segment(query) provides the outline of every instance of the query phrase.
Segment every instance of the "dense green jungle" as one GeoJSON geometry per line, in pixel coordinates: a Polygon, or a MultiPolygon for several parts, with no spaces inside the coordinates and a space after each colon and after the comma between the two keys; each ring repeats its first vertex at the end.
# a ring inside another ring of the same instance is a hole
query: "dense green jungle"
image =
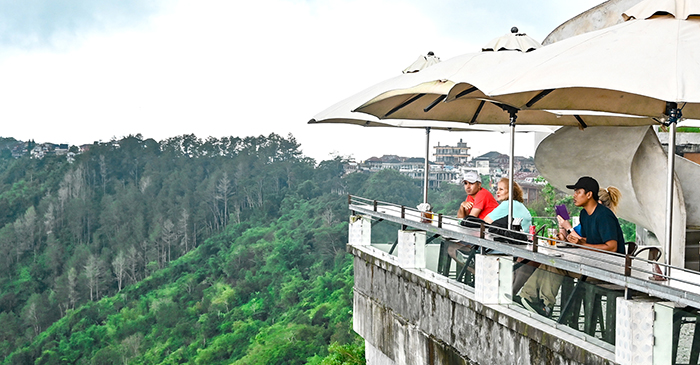
{"type": "MultiPolygon", "coordinates": [[[[50,153],[43,158],[13,157],[10,148],[20,143],[12,138],[0,138],[0,352],[1,364],[364,364],[364,341],[352,331],[352,258],[345,250],[348,226],[347,193],[412,206],[422,201],[421,191],[414,181],[390,169],[372,174],[356,173],[345,175],[341,156],[319,162],[304,156],[294,137],[271,136],[198,139],[195,135],[178,136],[160,142],[137,135],[91,145],[72,159],[50,153]]],[[[430,194],[435,211],[453,215],[465,193],[460,186],[452,185],[430,194]]],[[[380,229],[395,237],[396,227],[387,226],[380,229]]]]}
{"type": "MultiPolygon", "coordinates": [[[[193,135],[178,136],[160,142],[137,135],[93,145],[70,161],[66,157],[48,154],[39,160],[26,155],[14,159],[9,149],[20,143],[12,138],[0,139],[0,316],[0,356],[3,364],[364,364],[364,341],[352,331],[352,260],[345,250],[347,239],[347,193],[414,205],[421,201],[420,189],[409,179],[393,171],[343,176],[343,158],[318,162],[304,156],[294,137],[269,136],[200,139],[193,135]]],[[[463,199],[457,188],[454,199],[463,199]]]]}

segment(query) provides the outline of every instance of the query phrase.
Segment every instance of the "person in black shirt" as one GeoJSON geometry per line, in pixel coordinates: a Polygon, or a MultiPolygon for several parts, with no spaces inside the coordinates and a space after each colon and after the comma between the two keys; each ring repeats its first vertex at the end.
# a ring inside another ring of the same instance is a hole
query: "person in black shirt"
{"type": "MultiPolygon", "coordinates": [[[[599,203],[598,199],[599,183],[591,177],[585,176],[579,179],[575,185],[567,185],[567,188],[575,190],[573,196],[575,205],[582,208],[580,215],[581,229],[581,235],[573,234],[573,230],[568,230],[567,241],[588,248],[620,253],[625,255],[625,240],[618,219],[610,209],[599,203]]],[[[540,265],[522,288],[519,295],[514,297],[514,301],[522,305],[527,309],[547,317],[551,316],[553,306],[556,301],[556,297],[564,277],[568,272],[548,265],[540,265]]]]}
{"type": "Polygon", "coordinates": [[[575,190],[573,196],[575,205],[582,208],[580,215],[581,231],[581,236],[568,234],[566,240],[572,243],[591,248],[625,254],[625,243],[624,236],[617,218],[611,210],[599,202],[598,194],[599,188],[598,182],[594,179],[585,175],[579,179],[575,185],[567,185],[567,188],[575,190]]]}

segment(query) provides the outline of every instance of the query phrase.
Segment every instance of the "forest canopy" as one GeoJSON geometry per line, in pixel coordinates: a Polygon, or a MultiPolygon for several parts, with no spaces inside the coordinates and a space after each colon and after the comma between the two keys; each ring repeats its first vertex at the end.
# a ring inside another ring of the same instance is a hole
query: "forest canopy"
{"type": "MultiPolygon", "coordinates": [[[[299,364],[364,363],[363,340],[352,332],[352,260],[345,250],[347,239],[347,188],[366,189],[367,178],[343,178],[343,159],[337,158],[319,163],[303,156],[294,137],[271,136],[198,139],[195,135],[176,136],[160,142],[137,135],[89,146],[71,158],[47,153],[43,158],[13,157],[11,153],[0,153],[0,318],[0,355],[6,364],[125,364],[177,363],[226,364],[299,364]]],[[[9,147],[18,141],[4,139],[9,147]]]]}

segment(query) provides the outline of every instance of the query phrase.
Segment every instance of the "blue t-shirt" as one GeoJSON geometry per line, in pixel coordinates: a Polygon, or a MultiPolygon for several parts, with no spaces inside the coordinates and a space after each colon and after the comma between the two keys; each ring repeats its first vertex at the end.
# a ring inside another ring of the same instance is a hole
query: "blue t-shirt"
{"type": "Polygon", "coordinates": [[[581,236],[586,238],[586,242],[590,244],[601,244],[614,239],[617,243],[617,252],[625,255],[625,239],[618,220],[614,213],[608,208],[598,203],[592,215],[589,215],[585,209],[582,209],[580,214],[581,236]]]}
{"type": "MultiPolygon", "coordinates": [[[[527,231],[532,223],[532,219],[531,215],[529,211],[524,205],[524,204],[518,201],[514,201],[513,210],[513,218],[522,218],[521,228],[522,226],[524,231],[527,231]]],[[[493,211],[486,216],[494,221],[495,221],[501,218],[508,216],[509,207],[508,200],[505,200],[498,205],[493,211]]]]}

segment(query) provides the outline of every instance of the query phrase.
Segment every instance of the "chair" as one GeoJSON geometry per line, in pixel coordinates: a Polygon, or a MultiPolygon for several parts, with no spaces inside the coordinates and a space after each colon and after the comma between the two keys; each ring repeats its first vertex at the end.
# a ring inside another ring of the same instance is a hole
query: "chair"
{"type": "Polygon", "coordinates": [[[624,296],[624,288],[617,285],[599,282],[594,283],[586,282],[587,277],[582,276],[574,286],[573,279],[565,280],[562,286],[562,307],[558,322],[585,333],[589,335],[594,336],[598,328],[603,341],[614,344],[615,340],[615,325],[616,303],[617,298],[624,296]],[[583,321],[583,328],[579,327],[581,318],[583,321]],[[563,299],[568,298],[565,306],[563,299]],[[583,315],[580,314],[583,307],[583,315]]]}
{"type": "Polygon", "coordinates": [[[637,257],[643,252],[647,251],[648,253],[647,259],[650,261],[658,261],[661,256],[661,251],[658,247],[652,246],[648,246],[642,248],[634,253],[633,256],[637,257]]]}
{"type": "MultiPolygon", "coordinates": [[[[463,256],[465,262],[463,263],[457,262],[457,271],[455,274],[455,279],[470,286],[474,287],[475,271],[474,265],[475,263],[475,256],[478,252],[480,248],[473,246],[466,252],[456,253],[463,256]]],[[[448,245],[461,242],[457,240],[448,238],[442,240],[437,270],[441,275],[449,277],[453,259],[448,254],[448,245]]]]}

